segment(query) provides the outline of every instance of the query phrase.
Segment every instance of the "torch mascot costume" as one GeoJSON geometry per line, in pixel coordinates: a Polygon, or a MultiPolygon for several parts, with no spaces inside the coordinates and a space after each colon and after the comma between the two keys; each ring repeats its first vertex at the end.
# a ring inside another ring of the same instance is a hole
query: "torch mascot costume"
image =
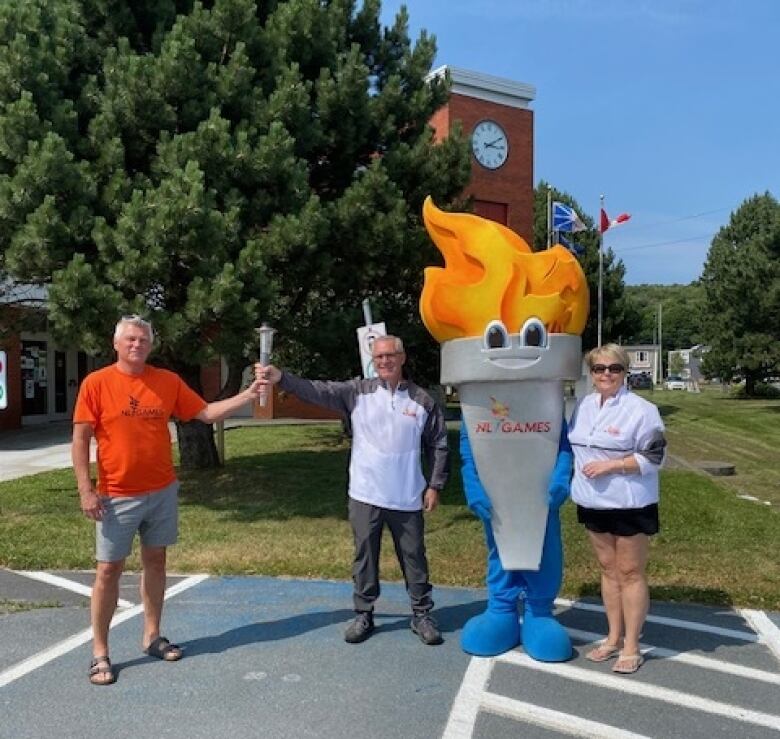
{"type": "Polygon", "coordinates": [[[553,615],[553,605],[562,581],[563,558],[558,510],[569,494],[572,456],[565,432],[563,381],[579,378],[581,367],[581,334],[586,322],[589,298],[586,277],[574,256],[560,244],[535,254],[521,237],[498,223],[471,214],[442,212],[427,198],[422,211],[428,233],[445,259],[445,267],[427,267],[420,305],[423,321],[434,338],[441,342],[441,382],[458,388],[462,415],[461,438],[462,473],[468,505],[484,524],[488,556],[487,570],[488,610],[466,622],[460,641],[465,652],[483,657],[501,654],[521,644],[533,659],[552,662],[568,660],[573,653],[569,636],[553,615]],[[518,598],[524,597],[522,631],[518,616],[518,598]]]}

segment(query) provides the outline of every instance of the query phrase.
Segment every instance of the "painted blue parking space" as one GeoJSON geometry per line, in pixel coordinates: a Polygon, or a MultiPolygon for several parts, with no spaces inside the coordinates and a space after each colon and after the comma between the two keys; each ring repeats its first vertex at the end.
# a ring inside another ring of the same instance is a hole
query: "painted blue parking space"
{"type": "Polygon", "coordinates": [[[55,595],[70,582],[77,592],[90,584],[91,573],[14,573],[0,570],[0,585],[23,595],[22,580],[30,580],[29,602],[60,600],[62,605],[0,616],[0,739],[63,737],[244,737],[397,738],[492,739],[521,736],[694,737],[738,736],[758,739],[779,736],[780,720],[776,697],[780,688],[780,646],[775,613],[653,602],[642,641],[646,664],[631,678],[612,675],[609,664],[594,665],[582,657],[589,645],[603,637],[604,616],[598,602],[559,601],[559,617],[575,643],[574,659],[562,664],[535,663],[519,648],[495,659],[470,658],[459,649],[461,625],[486,607],[482,589],[435,588],[436,614],[445,640],[441,646],[424,646],[409,628],[408,598],[401,584],[384,584],[377,610],[375,635],[360,645],[345,644],[342,634],[351,617],[352,583],[259,577],[170,577],[162,632],[184,648],[184,660],[163,664],[141,653],[141,608],[137,601],[137,574],[123,575],[122,597],[109,642],[119,681],[108,688],[89,685],[86,674],[90,654],[89,613],[85,596],[55,595]],[[51,582],[52,592],[41,591],[41,582],[51,582]]]}
{"type": "MultiPolygon", "coordinates": [[[[437,589],[436,610],[446,643],[437,647],[424,646],[409,629],[408,599],[402,586],[385,584],[376,615],[377,631],[366,643],[351,646],[343,641],[343,631],[351,616],[351,583],[281,580],[266,578],[216,578],[203,581],[166,602],[163,624],[164,632],[184,648],[185,658],[177,663],[165,664],[140,653],[140,614],[111,630],[111,655],[119,674],[114,686],[94,687],[85,678],[91,648],[88,642],[0,688],[0,704],[4,717],[0,729],[2,738],[57,736],[103,737],[107,734],[130,736],[216,737],[228,731],[234,737],[341,737],[345,736],[440,737],[469,659],[458,647],[458,628],[471,615],[485,606],[480,591],[437,589]]],[[[14,616],[20,620],[40,611],[14,616]]]]}

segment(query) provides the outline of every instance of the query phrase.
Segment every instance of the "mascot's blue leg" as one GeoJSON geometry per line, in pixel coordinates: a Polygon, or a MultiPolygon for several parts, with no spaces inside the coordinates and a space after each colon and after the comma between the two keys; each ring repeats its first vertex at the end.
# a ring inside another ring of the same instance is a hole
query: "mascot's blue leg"
{"type": "Polygon", "coordinates": [[[571,641],[566,631],[553,616],[553,604],[561,586],[563,567],[563,556],[561,540],[559,511],[552,508],[549,513],[540,571],[536,572],[527,571],[523,572],[525,583],[525,597],[522,633],[522,643],[527,654],[536,660],[548,662],[559,662],[569,660],[573,653],[571,641]]]}
{"type": "Polygon", "coordinates": [[[461,646],[465,652],[478,656],[495,656],[510,650],[520,644],[521,636],[518,613],[518,602],[522,581],[521,573],[504,570],[501,565],[491,524],[484,522],[488,556],[487,580],[488,598],[488,607],[485,612],[472,618],[466,623],[461,636],[461,646]]]}

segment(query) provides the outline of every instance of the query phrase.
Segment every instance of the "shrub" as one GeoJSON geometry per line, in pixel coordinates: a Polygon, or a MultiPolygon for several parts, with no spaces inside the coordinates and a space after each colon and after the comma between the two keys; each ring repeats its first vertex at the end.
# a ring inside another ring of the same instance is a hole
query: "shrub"
{"type": "Polygon", "coordinates": [[[780,398],[780,389],[768,383],[756,383],[753,394],[749,396],[747,395],[745,385],[741,384],[732,390],[731,395],[734,398],[752,398],[775,399],[780,398]]]}

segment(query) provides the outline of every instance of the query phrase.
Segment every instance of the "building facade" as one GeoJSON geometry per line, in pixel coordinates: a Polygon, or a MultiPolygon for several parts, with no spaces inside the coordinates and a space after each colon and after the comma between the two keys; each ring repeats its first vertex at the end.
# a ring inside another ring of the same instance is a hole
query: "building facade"
{"type": "Polygon", "coordinates": [[[639,345],[624,345],[623,348],[628,354],[629,358],[629,363],[628,372],[630,375],[647,373],[652,378],[653,384],[658,384],[662,381],[660,363],[660,355],[659,346],[652,344],[641,344],[639,345]]]}
{"type": "Polygon", "coordinates": [[[437,141],[447,137],[455,124],[459,123],[471,142],[471,179],[463,194],[473,197],[474,213],[502,223],[520,235],[531,245],[533,241],[533,177],[534,115],[529,105],[535,97],[535,88],[528,84],[449,66],[443,66],[433,71],[430,77],[440,77],[449,73],[452,83],[450,99],[431,119],[437,141]]]}

